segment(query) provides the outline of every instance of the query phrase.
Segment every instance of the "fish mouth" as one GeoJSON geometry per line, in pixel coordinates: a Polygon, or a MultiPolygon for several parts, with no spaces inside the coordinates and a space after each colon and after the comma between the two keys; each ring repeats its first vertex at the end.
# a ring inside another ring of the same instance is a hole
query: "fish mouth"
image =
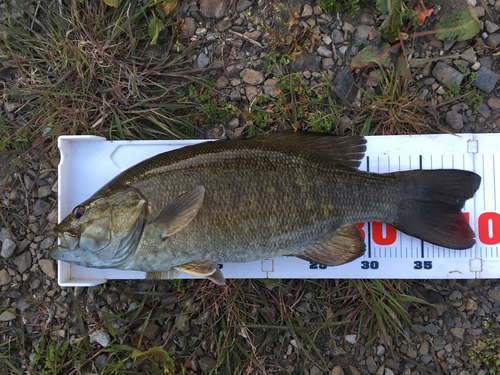
{"type": "Polygon", "coordinates": [[[60,240],[61,244],[54,247],[49,253],[52,257],[52,253],[56,254],[60,250],[64,249],[64,251],[74,251],[78,249],[80,240],[80,235],[76,229],[62,230],[56,226],[53,231],[58,238],[60,240]]]}
{"type": "Polygon", "coordinates": [[[57,260],[65,260],[65,256],[69,250],[69,249],[61,245],[58,245],[54,247],[49,251],[49,256],[54,259],[57,260]]]}

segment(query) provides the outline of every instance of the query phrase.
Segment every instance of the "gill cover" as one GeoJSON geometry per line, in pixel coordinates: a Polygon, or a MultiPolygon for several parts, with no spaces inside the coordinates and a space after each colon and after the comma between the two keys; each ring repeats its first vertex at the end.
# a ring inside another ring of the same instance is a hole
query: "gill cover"
{"type": "Polygon", "coordinates": [[[61,241],[61,245],[51,250],[50,256],[56,259],[83,266],[98,268],[117,268],[127,262],[127,258],[136,247],[142,231],[147,212],[147,201],[137,189],[131,188],[120,189],[120,190],[109,191],[91,198],[80,205],[56,227],[54,231],[61,241]],[[74,215],[75,210],[80,214],[74,215]]]}

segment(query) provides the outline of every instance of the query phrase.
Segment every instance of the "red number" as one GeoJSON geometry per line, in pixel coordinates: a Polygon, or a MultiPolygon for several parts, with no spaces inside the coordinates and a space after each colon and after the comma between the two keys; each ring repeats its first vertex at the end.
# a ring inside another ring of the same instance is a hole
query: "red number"
{"type": "Polygon", "coordinates": [[[486,245],[495,245],[500,243],[500,215],[495,212],[485,212],[479,216],[478,223],[478,232],[479,238],[482,243],[486,245]],[[490,237],[489,225],[490,219],[492,223],[492,231],[490,237]]]}
{"type": "Polygon", "coordinates": [[[365,223],[356,223],[356,224],[358,227],[362,235],[363,239],[367,238],[365,236],[365,231],[363,230],[364,224],[365,223]]]}
{"type": "Polygon", "coordinates": [[[465,216],[468,223],[470,224],[470,216],[468,212],[463,212],[464,216],[465,216]]]}
{"type": "Polygon", "coordinates": [[[372,233],[373,241],[377,244],[382,246],[386,246],[394,244],[396,240],[397,234],[396,229],[388,225],[385,225],[386,229],[385,238],[383,236],[383,224],[379,222],[372,222],[372,233]]]}

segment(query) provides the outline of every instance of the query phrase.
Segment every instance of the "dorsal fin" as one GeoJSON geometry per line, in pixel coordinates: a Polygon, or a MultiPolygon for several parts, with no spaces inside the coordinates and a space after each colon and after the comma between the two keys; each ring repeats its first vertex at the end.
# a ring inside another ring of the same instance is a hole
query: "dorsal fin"
{"type": "Polygon", "coordinates": [[[330,158],[348,167],[354,168],[358,168],[364,156],[366,149],[366,138],[358,136],[335,136],[323,133],[298,131],[296,132],[283,132],[273,133],[268,136],[264,136],[253,138],[258,142],[265,142],[268,140],[272,142],[279,141],[280,144],[289,145],[295,149],[303,149],[309,152],[314,152],[330,158]]]}
{"type": "Polygon", "coordinates": [[[358,258],[364,254],[366,246],[360,231],[356,224],[347,224],[340,227],[331,235],[308,246],[304,253],[296,256],[302,259],[330,266],[335,266],[350,262],[358,258]]]}

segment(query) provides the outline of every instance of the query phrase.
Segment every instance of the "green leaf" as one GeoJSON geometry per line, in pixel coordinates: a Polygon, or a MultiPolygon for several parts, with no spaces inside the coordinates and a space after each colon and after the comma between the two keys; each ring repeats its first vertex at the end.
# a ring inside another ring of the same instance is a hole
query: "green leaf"
{"type": "Polygon", "coordinates": [[[389,67],[390,63],[389,54],[386,50],[390,48],[389,44],[385,43],[378,47],[374,46],[370,46],[366,47],[357,54],[352,60],[350,69],[353,70],[359,68],[365,68],[380,65],[387,67],[389,67]]]}
{"type": "Polygon", "coordinates": [[[461,12],[451,16],[449,19],[438,22],[435,27],[436,30],[443,30],[435,35],[439,40],[452,40],[459,41],[472,39],[480,30],[481,26],[477,14],[471,6],[469,8],[461,12]]]}
{"type": "Polygon", "coordinates": [[[392,1],[390,0],[377,0],[376,2],[376,6],[379,11],[383,14],[387,14],[389,9],[391,9],[391,5],[392,1]]]}
{"type": "Polygon", "coordinates": [[[104,0],[105,4],[109,6],[111,6],[117,8],[119,4],[119,0],[104,0]]]}
{"type": "Polygon", "coordinates": [[[159,36],[160,33],[165,27],[164,23],[159,19],[155,17],[151,21],[149,25],[149,34],[151,38],[152,39],[150,43],[151,45],[155,45],[159,36]]]}
{"type": "Polygon", "coordinates": [[[403,24],[403,23],[399,1],[394,2],[395,6],[390,11],[387,17],[379,28],[383,33],[386,38],[391,42],[395,41],[399,29],[403,24]]]}
{"type": "Polygon", "coordinates": [[[131,355],[131,358],[134,358],[148,356],[152,356],[157,358],[163,362],[164,367],[170,371],[172,371],[175,369],[175,365],[174,361],[165,350],[159,347],[155,347],[151,348],[145,352],[140,352],[136,350],[135,349],[131,355]]]}

